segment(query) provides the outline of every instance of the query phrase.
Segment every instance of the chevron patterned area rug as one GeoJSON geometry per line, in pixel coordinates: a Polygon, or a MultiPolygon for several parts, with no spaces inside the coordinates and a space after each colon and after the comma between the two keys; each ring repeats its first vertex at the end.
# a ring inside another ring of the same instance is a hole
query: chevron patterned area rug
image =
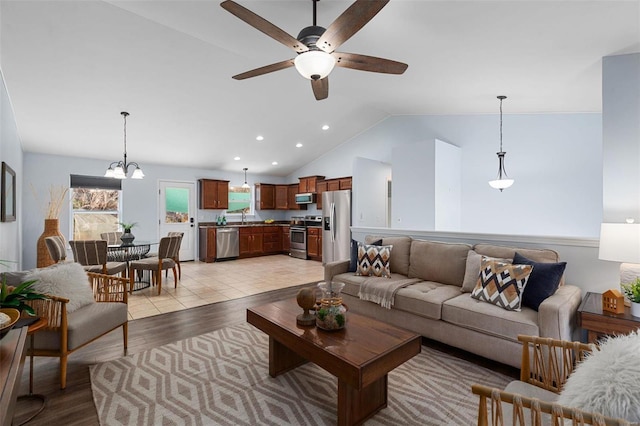
{"type": "MultiPolygon", "coordinates": [[[[337,383],[334,377],[313,364],[306,364],[276,378],[268,376],[268,336],[248,324],[241,324],[90,367],[93,396],[101,425],[336,425],[337,383]]],[[[422,353],[389,373],[388,390],[388,406],[365,423],[367,425],[476,425],[478,397],[471,393],[471,384],[480,383],[503,388],[511,379],[506,376],[430,348],[423,346],[422,353]]]]}

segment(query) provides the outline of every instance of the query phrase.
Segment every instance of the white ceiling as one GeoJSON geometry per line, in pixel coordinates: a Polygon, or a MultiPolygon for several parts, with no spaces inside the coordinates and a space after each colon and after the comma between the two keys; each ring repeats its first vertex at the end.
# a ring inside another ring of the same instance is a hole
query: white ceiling
{"type": "MultiPolygon", "coordinates": [[[[0,0],[0,62],[25,151],[104,159],[105,163],[122,158],[123,124],[120,111],[128,111],[127,138],[129,160],[145,163],[167,164],[236,171],[248,166],[250,172],[286,175],[390,115],[498,113],[497,95],[505,94],[504,113],[573,112],[601,112],[601,57],[640,51],[640,0],[564,1],[455,1],[392,0],[370,23],[337,50],[382,57],[410,64],[404,75],[387,75],[337,68],[330,75],[329,99],[316,102],[309,83],[292,68],[242,81],[231,80],[232,75],[296,56],[293,52],[220,8],[219,1],[197,0],[96,1],[92,0],[50,1],[0,0]],[[327,132],[319,129],[325,122],[332,127],[327,132]],[[255,141],[257,134],[264,135],[264,142],[255,141]],[[304,148],[293,147],[299,141],[304,148]]],[[[311,0],[236,0],[244,6],[293,35],[312,23],[311,0]]],[[[323,0],[318,3],[318,24],[327,27],[352,1],[323,0]]]]}

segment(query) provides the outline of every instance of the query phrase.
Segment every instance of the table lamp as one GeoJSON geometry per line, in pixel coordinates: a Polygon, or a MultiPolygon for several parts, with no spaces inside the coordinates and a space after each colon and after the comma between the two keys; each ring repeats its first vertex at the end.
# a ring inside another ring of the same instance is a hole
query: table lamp
{"type": "MultiPolygon", "coordinates": [[[[604,260],[621,262],[620,269],[620,284],[628,283],[640,276],[640,224],[633,223],[633,220],[629,219],[626,223],[601,223],[599,251],[599,259],[604,260]]],[[[629,300],[625,296],[625,305],[630,306],[629,300]]]]}

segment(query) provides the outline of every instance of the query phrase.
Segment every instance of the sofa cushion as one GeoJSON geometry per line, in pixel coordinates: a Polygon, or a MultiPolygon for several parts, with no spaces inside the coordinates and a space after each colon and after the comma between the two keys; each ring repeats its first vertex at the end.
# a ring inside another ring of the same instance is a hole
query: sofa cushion
{"type": "Polygon", "coordinates": [[[472,292],[470,297],[483,301],[494,304],[508,310],[520,311],[522,303],[522,296],[533,267],[529,265],[514,265],[509,263],[501,262],[483,256],[481,264],[481,269],[476,286],[472,292]]]}
{"type": "Polygon", "coordinates": [[[356,275],[367,276],[372,276],[390,278],[391,274],[389,262],[393,246],[377,246],[358,243],[358,261],[356,275]]]}
{"type": "Polygon", "coordinates": [[[399,290],[395,297],[394,309],[405,311],[419,316],[437,320],[441,319],[443,302],[459,295],[460,295],[460,287],[454,286],[428,281],[421,281],[399,290]]]}
{"type": "Polygon", "coordinates": [[[540,262],[536,262],[527,258],[516,252],[512,262],[515,264],[524,264],[534,266],[523,294],[522,306],[527,306],[537,311],[541,303],[547,298],[555,293],[558,287],[566,266],[566,262],[552,263],[540,262]]]}
{"type": "Polygon", "coordinates": [[[381,239],[382,241],[381,245],[393,245],[393,253],[390,260],[390,269],[392,273],[399,273],[404,275],[408,275],[409,267],[411,245],[412,239],[406,236],[390,237],[381,238],[372,236],[368,236],[364,239],[366,244],[376,244],[375,241],[381,239]]]}
{"type": "MultiPolygon", "coordinates": [[[[481,267],[481,262],[483,255],[478,254],[473,249],[468,252],[466,263],[465,273],[462,286],[462,291],[468,293],[472,292],[475,287],[477,283],[481,267]]],[[[507,263],[512,263],[512,259],[494,258],[490,258],[492,259],[500,261],[507,263]]]]}
{"type": "Polygon", "coordinates": [[[444,302],[442,308],[442,320],[463,327],[483,333],[507,339],[518,343],[517,334],[539,336],[538,313],[532,309],[525,307],[520,312],[504,310],[500,307],[471,298],[467,292],[444,302]]]}
{"type": "Polygon", "coordinates": [[[513,259],[516,251],[527,258],[537,262],[559,262],[559,255],[556,251],[549,249],[527,249],[502,246],[487,244],[476,244],[472,249],[479,254],[491,257],[513,259]]]}
{"type": "Polygon", "coordinates": [[[418,240],[412,240],[408,276],[411,278],[420,278],[426,281],[431,281],[461,287],[465,274],[467,254],[471,247],[470,245],[459,243],[449,243],[418,240]]]}

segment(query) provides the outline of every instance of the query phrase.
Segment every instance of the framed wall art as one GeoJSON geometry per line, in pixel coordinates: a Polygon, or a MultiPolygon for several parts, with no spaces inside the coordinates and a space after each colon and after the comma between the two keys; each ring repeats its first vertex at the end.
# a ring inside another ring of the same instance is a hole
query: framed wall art
{"type": "Polygon", "coordinates": [[[0,209],[0,220],[3,222],[10,222],[16,220],[16,176],[14,170],[6,164],[8,163],[2,162],[1,172],[0,209]]]}

